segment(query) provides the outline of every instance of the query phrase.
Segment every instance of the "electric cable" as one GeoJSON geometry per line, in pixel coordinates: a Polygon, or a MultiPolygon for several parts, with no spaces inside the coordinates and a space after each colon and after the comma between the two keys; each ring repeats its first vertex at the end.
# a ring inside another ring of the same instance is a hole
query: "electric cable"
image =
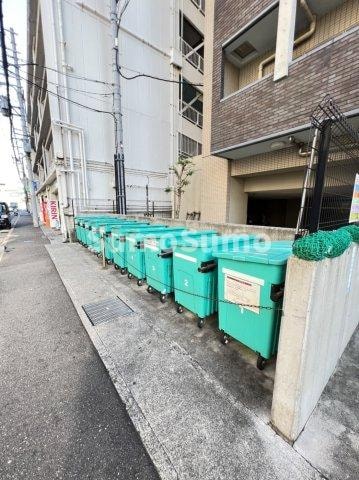
{"type": "MultiPolygon", "coordinates": [[[[97,109],[73,100],[71,100],[57,93],[43,87],[42,87],[35,83],[19,75],[20,78],[24,81],[30,85],[36,86],[38,88],[43,91],[45,91],[50,94],[70,103],[78,106],[88,110],[93,111],[96,113],[100,113],[107,114],[111,115],[113,118],[113,113],[109,111],[97,109]]],[[[10,72],[13,73],[15,72],[10,72]]]]}
{"type": "Polygon", "coordinates": [[[2,60],[3,74],[5,78],[6,89],[6,93],[8,105],[9,112],[10,134],[10,140],[13,152],[17,159],[15,146],[14,141],[14,130],[12,112],[12,108],[10,94],[9,70],[8,66],[6,43],[5,36],[5,32],[3,20],[3,2],[4,1],[0,0],[0,39],[2,56],[2,60]]]}
{"type": "Polygon", "coordinates": [[[113,83],[109,82],[101,81],[103,80],[89,78],[87,77],[74,74],[68,73],[63,72],[54,68],[43,65],[36,62],[26,62],[19,64],[20,68],[22,66],[37,66],[41,68],[55,72],[61,75],[76,79],[100,84],[110,86],[108,87],[113,87],[113,83]]]}
{"type": "MultiPolygon", "coordinates": [[[[85,90],[77,89],[73,87],[66,87],[70,90],[81,93],[87,94],[104,96],[109,97],[113,95],[112,93],[106,93],[89,91],[85,90]]],[[[46,81],[47,83],[55,86],[56,87],[62,88],[62,86],[54,82],[50,81],[47,78],[46,81]]],[[[43,80],[42,77],[35,75],[32,73],[30,73],[31,77],[41,81],[43,80]]],[[[12,66],[14,65],[10,64],[8,65],[12,66]]]]}

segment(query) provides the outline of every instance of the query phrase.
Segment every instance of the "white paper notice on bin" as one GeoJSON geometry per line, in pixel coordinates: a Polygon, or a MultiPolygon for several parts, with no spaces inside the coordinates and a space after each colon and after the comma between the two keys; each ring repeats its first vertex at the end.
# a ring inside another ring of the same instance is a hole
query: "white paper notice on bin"
{"type": "Polygon", "coordinates": [[[246,309],[255,313],[260,314],[259,304],[260,306],[260,299],[261,287],[264,283],[263,279],[245,275],[228,269],[223,269],[224,277],[224,300],[237,304],[241,308],[246,309]]]}

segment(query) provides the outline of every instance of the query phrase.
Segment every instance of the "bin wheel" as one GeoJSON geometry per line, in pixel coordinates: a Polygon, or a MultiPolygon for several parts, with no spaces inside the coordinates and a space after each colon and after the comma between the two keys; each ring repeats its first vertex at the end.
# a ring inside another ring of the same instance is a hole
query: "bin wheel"
{"type": "Polygon", "coordinates": [[[100,258],[101,257],[101,253],[96,253],[97,257],[100,258]]]}
{"type": "Polygon", "coordinates": [[[177,313],[181,314],[181,312],[182,314],[184,310],[182,306],[181,305],[177,305],[177,313]]]}
{"type": "Polygon", "coordinates": [[[221,338],[221,342],[223,345],[227,345],[229,342],[229,337],[224,333],[223,332],[221,338]]]}
{"type": "Polygon", "coordinates": [[[114,264],[114,268],[117,270],[119,270],[119,266],[116,264],[114,264]]]}
{"type": "Polygon", "coordinates": [[[126,271],[126,269],[125,268],[121,268],[120,273],[122,274],[120,275],[125,275],[126,271]]]}
{"type": "Polygon", "coordinates": [[[142,279],[138,279],[137,282],[137,284],[139,287],[143,285],[143,280],[142,279]]]}
{"type": "Polygon", "coordinates": [[[161,303],[166,303],[167,299],[167,294],[160,294],[160,299],[161,303]]]}
{"type": "Polygon", "coordinates": [[[107,259],[105,261],[107,265],[110,265],[111,263],[111,261],[107,259]]]}
{"type": "Polygon", "coordinates": [[[155,291],[154,290],[152,286],[148,286],[147,288],[147,292],[151,294],[155,291]]]}
{"type": "Polygon", "coordinates": [[[205,323],[205,320],[202,318],[198,318],[197,320],[197,324],[198,328],[202,329],[205,323]]]}
{"type": "Polygon", "coordinates": [[[266,364],[266,359],[265,359],[260,355],[258,355],[257,360],[257,367],[259,370],[263,370],[265,368],[266,364]]]}
{"type": "Polygon", "coordinates": [[[131,280],[133,278],[133,274],[129,272],[127,276],[129,277],[127,278],[131,280]]]}

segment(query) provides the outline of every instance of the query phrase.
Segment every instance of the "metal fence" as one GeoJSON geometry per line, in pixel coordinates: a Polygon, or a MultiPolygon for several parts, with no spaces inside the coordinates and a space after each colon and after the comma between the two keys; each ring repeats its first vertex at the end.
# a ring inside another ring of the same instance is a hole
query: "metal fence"
{"type": "MultiPolygon", "coordinates": [[[[172,212],[171,202],[169,201],[150,200],[146,201],[146,199],[138,200],[130,199],[127,203],[127,214],[135,214],[149,216],[153,217],[158,216],[171,218],[172,212]]],[[[116,213],[116,204],[115,199],[93,199],[85,201],[82,199],[79,198],[71,200],[71,215],[77,215],[83,213],[91,213],[95,214],[110,213],[116,213]]]]}
{"type": "Polygon", "coordinates": [[[326,96],[313,112],[311,116],[311,129],[308,142],[308,149],[311,153],[309,159],[304,182],[301,205],[297,227],[297,236],[302,236],[308,233],[313,233],[319,230],[331,230],[348,224],[352,205],[354,188],[357,174],[359,173],[359,133],[351,124],[349,120],[341,111],[339,107],[331,97],[326,96]]]}

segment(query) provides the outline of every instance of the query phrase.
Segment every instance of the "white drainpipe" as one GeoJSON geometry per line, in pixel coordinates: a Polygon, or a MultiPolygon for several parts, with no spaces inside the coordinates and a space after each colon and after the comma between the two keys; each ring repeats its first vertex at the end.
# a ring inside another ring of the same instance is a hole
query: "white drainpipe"
{"type": "Polygon", "coordinates": [[[89,193],[88,185],[87,162],[86,157],[84,136],[84,132],[83,128],[77,126],[60,120],[54,120],[53,123],[54,125],[64,129],[71,133],[72,132],[77,133],[79,136],[80,155],[81,161],[81,166],[83,189],[83,196],[85,205],[88,205],[89,193]]]}
{"type": "MultiPolygon", "coordinates": [[[[63,30],[63,19],[62,4],[62,0],[57,0],[58,21],[59,33],[59,38],[61,50],[61,56],[62,70],[64,74],[62,77],[64,94],[65,98],[69,99],[68,92],[67,77],[66,75],[67,71],[66,54],[64,37],[63,30]]],[[[76,188],[75,179],[74,162],[72,144],[72,134],[70,129],[68,129],[67,134],[68,145],[70,166],[71,177],[72,193],[73,198],[76,199],[76,188]]],[[[69,124],[71,123],[70,116],[69,105],[67,101],[64,101],[65,107],[66,122],[69,124]]],[[[76,207],[75,210],[76,213],[76,207]]]]}

